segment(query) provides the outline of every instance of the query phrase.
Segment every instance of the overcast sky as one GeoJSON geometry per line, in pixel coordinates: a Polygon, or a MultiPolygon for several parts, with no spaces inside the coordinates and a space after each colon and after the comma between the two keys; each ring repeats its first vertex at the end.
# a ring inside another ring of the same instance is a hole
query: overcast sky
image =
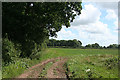
{"type": "Polygon", "coordinates": [[[111,44],[118,44],[118,3],[116,2],[83,2],[82,4],[82,8],[83,8],[81,12],[81,15],[80,16],[76,16],[76,17],[73,23],[71,23],[71,27],[67,28],[63,26],[61,30],[56,34],[58,35],[57,38],[53,38],[59,40],[63,40],[76,39],[81,41],[83,45],[84,46],[88,44],[98,43],[102,46],[107,46],[111,44]]]}

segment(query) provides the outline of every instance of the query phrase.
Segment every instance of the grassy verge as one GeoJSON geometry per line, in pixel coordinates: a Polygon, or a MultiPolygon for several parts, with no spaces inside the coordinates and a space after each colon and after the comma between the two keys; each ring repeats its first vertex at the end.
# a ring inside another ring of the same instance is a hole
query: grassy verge
{"type": "Polygon", "coordinates": [[[2,77],[5,78],[11,78],[16,77],[23,73],[25,70],[34,65],[40,62],[40,61],[35,59],[33,60],[28,59],[24,58],[25,59],[19,59],[14,63],[12,63],[8,66],[4,66],[2,69],[2,77]]]}
{"type": "MultiPolygon", "coordinates": [[[[39,60],[38,58],[36,59],[32,59],[32,60],[28,58],[17,58],[13,59],[16,61],[9,63],[9,65],[2,66],[2,78],[14,78],[20,75],[21,74],[30,67],[35,65],[36,64],[40,63],[43,59],[42,60],[40,55],[39,56],[39,60]]],[[[40,52],[37,54],[44,54],[46,51],[47,50],[40,52]]]]}

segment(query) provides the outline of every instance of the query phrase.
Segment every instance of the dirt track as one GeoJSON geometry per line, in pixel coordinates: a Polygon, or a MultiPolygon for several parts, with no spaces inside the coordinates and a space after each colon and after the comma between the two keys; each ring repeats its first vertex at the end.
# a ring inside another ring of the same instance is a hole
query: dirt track
{"type": "Polygon", "coordinates": [[[53,65],[51,66],[50,67],[47,71],[47,75],[46,73],[45,78],[66,78],[65,70],[63,66],[67,60],[66,58],[58,57],[59,58],[54,58],[43,61],[41,63],[34,66],[33,66],[24,72],[24,73],[17,77],[18,78],[39,78],[40,75],[42,71],[46,64],[50,63],[48,62],[53,62],[53,65]]]}
{"type": "Polygon", "coordinates": [[[62,59],[61,57],[61,59],[53,64],[47,72],[47,76],[45,77],[50,78],[66,78],[65,70],[64,70],[63,66],[65,62],[67,59],[62,59]]]}

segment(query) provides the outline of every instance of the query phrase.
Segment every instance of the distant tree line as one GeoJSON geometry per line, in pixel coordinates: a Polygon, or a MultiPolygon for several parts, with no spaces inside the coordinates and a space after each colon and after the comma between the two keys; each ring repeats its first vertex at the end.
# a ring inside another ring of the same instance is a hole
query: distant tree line
{"type": "Polygon", "coordinates": [[[85,46],[85,48],[89,48],[93,49],[91,48],[95,49],[93,48],[98,49],[115,49],[120,48],[120,45],[116,44],[110,44],[110,45],[106,47],[107,46],[101,46],[97,43],[93,44],[89,44],[85,46]]]}
{"type": "Polygon", "coordinates": [[[49,42],[47,44],[48,47],[52,47],[59,48],[59,47],[64,48],[76,48],[89,49],[116,49],[120,48],[120,45],[116,44],[111,44],[108,46],[101,46],[97,43],[91,44],[85,45],[87,46],[82,46],[82,42],[79,40],[74,39],[72,40],[59,40],[53,39],[49,39],[49,42]]]}
{"type": "Polygon", "coordinates": [[[82,44],[81,41],[75,39],[73,40],[60,40],[50,39],[48,43],[47,44],[48,47],[57,47],[70,48],[81,48],[82,44]]]}

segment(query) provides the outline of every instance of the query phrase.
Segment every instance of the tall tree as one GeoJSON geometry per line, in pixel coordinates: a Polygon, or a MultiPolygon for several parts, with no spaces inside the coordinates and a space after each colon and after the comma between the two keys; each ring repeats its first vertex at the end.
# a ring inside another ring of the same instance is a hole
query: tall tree
{"type": "Polygon", "coordinates": [[[13,41],[21,44],[22,48],[22,51],[26,52],[24,53],[29,53],[25,56],[30,56],[31,51],[35,48],[35,44],[37,44],[41,45],[44,41],[44,40],[48,38],[48,36],[56,36],[56,32],[60,31],[63,25],[67,27],[69,27],[71,21],[72,23],[75,18],[75,16],[80,15],[82,9],[81,2],[56,2],[52,3],[42,2],[21,2],[17,3],[13,2],[4,2],[2,6],[2,15],[3,37],[5,37],[7,32],[8,36],[8,38],[13,41]]]}

